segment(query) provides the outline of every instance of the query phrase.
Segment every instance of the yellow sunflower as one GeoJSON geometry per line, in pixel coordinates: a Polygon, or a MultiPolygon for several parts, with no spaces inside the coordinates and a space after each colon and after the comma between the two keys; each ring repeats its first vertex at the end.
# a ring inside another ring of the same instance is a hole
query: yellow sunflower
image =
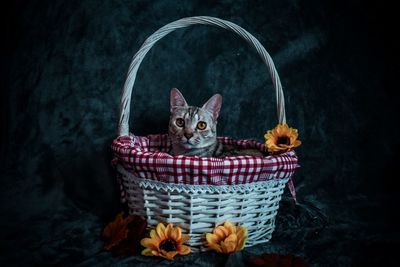
{"type": "Polygon", "coordinates": [[[298,136],[298,130],[294,128],[289,128],[287,124],[278,124],[274,129],[270,130],[264,135],[265,139],[265,143],[266,147],[269,152],[280,152],[287,151],[293,148],[297,147],[301,145],[301,141],[297,140],[298,136]]]}
{"type": "Polygon", "coordinates": [[[181,228],[177,226],[175,228],[172,224],[168,224],[166,227],[163,223],[159,223],[156,227],[157,228],[150,231],[150,238],[143,238],[140,243],[145,248],[142,252],[142,255],[149,256],[159,256],[171,261],[178,254],[183,255],[188,255],[191,251],[190,247],[182,244],[190,239],[190,235],[182,234],[181,228]]]}
{"type": "Polygon", "coordinates": [[[213,229],[213,233],[207,233],[206,238],[208,245],[208,247],[218,252],[218,253],[222,253],[226,254],[235,252],[243,249],[247,238],[247,228],[240,226],[234,226],[231,222],[227,221],[222,225],[220,225],[213,229]]]}

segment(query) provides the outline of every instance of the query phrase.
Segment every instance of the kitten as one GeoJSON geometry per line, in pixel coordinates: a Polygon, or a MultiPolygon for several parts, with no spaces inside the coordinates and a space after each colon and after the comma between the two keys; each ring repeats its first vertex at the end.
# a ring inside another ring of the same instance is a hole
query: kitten
{"type": "Polygon", "coordinates": [[[217,120],[220,112],[222,101],[222,96],[218,94],[213,95],[202,107],[189,106],[181,93],[177,88],[171,89],[170,97],[171,115],[169,125],[169,136],[172,146],[170,153],[172,155],[181,155],[207,157],[213,157],[234,156],[243,155],[262,156],[261,152],[255,149],[249,149],[241,150],[232,146],[223,145],[217,141],[217,130],[216,132],[217,120]]]}
{"type": "Polygon", "coordinates": [[[216,94],[209,99],[201,108],[199,107],[189,106],[183,96],[178,89],[175,88],[171,90],[170,97],[171,115],[169,125],[169,135],[172,145],[171,155],[182,155],[206,157],[217,156],[222,152],[222,145],[217,140],[217,135],[216,128],[222,102],[222,98],[220,94],[216,94]]]}

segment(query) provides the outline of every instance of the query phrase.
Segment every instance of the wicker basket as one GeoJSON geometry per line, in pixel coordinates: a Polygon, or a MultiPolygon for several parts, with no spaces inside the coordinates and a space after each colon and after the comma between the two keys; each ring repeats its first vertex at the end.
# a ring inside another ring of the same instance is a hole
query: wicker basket
{"type": "MultiPolygon", "coordinates": [[[[145,55],[158,40],[174,30],[197,24],[218,26],[234,32],[243,38],[254,47],[268,68],[276,93],[278,123],[286,123],[284,97],[280,81],[271,57],[255,37],[237,25],[217,18],[200,16],[180,19],[161,28],[149,37],[135,55],[130,65],[122,96],[119,126],[119,137],[113,141],[112,147],[115,157],[114,162],[117,167],[117,176],[121,186],[121,200],[128,203],[130,213],[140,215],[147,219],[148,224],[151,228],[161,221],[179,225],[191,238],[188,244],[195,249],[205,250],[204,233],[211,232],[213,228],[227,220],[246,226],[248,230],[248,239],[246,247],[269,241],[275,226],[275,218],[285,185],[289,182],[297,166],[297,155],[292,151],[277,155],[264,157],[246,156],[228,157],[220,159],[167,155],[169,144],[167,135],[135,136],[129,133],[129,117],[132,90],[139,66],[145,55]]],[[[265,149],[264,145],[254,141],[220,138],[220,142],[234,143],[245,148],[265,149]]]]}

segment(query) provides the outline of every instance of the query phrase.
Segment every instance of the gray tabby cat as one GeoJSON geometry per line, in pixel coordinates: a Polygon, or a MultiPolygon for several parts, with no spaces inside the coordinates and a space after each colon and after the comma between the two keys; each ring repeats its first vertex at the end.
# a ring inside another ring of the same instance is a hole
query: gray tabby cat
{"type": "Polygon", "coordinates": [[[170,94],[170,109],[171,113],[169,125],[169,137],[171,141],[172,147],[170,155],[181,155],[207,157],[219,157],[226,156],[247,155],[262,156],[261,152],[254,149],[238,150],[231,146],[225,146],[218,142],[217,137],[217,120],[220,112],[222,101],[222,96],[218,94],[213,95],[202,107],[189,106],[181,93],[178,89],[174,88],[170,94]]]}
{"type": "Polygon", "coordinates": [[[216,128],[222,102],[222,95],[216,94],[209,99],[201,108],[192,106],[189,106],[181,93],[178,89],[175,88],[171,90],[170,97],[171,115],[169,125],[169,135],[172,145],[171,155],[182,155],[208,157],[217,156],[221,153],[222,145],[218,143],[216,128]]]}

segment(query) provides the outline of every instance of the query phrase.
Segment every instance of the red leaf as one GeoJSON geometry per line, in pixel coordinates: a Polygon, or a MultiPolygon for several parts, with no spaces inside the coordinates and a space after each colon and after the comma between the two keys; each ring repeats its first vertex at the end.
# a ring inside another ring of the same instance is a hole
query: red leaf
{"type": "Polygon", "coordinates": [[[140,241],[144,236],[147,225],[146,221],[139,216],[133,215],[128,215],[125,219],[122,212],[120,212],[116,217],[113,222],[109,223],[103,230],[103,237],[107,240],[104,246],[105,250],[110,251],[116,255],[129,254],[133,254],[137,252],[140,245],[140,241]]]}

